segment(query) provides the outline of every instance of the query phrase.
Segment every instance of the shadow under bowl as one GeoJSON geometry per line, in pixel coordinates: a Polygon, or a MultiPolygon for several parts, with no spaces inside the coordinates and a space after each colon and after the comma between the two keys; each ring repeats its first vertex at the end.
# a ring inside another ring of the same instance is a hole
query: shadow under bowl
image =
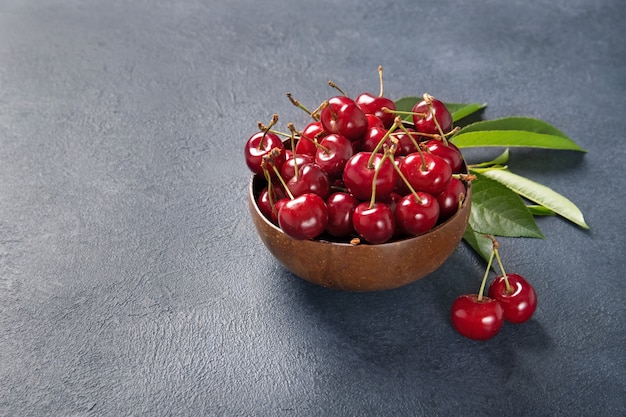
{"type": "Polygon", "coordinates": [[[248,192],[249,208],[259,236],[272,255],[286,268],[298,277],[315,284],[325,287],[344,291],[367,292],[392,289],[411,283],[424,277],[439,268],[454,251],[462,239],[469,218],[471,206],[471,183],[466,183],[467,191],[464,201],[458,211],[448,220],[422,235],[375,245],[364,243],[354,245],[323,240],[297,240],[288,236],[262,214],[256,203],[256,199],[264,185],[264,179],[258,176],[253,176],[250,181],[248,192]]]}

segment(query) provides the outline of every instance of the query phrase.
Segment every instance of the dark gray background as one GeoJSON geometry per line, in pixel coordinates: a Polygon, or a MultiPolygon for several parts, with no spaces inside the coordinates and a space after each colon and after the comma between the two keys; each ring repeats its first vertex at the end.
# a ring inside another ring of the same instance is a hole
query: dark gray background
{"type": "Polygon", "coordinates": [[[75,415],[504,416],[616,416],[624,413],[625,372],[624,353],[624,191],[626,60],[626,6],[619,0],[413,1],[156,1],[0,0],[0,415],[75,415]],[[404,288],[380,293],[358,294],[331,291],[300,281],[277,264],[258,240],[246,207],[248,175],[242,156],[243,142],[274,113],[301,126],[307,119],[284,98],[287,90],[312,108],[334,92],[325,83],[331,78],[351,94],[378,90],[377,65],[385,67],[386,94],[392,98],[428,92],[446,101],[489,103],[484,118],[518,115],[542,118],[568,133],[588,154],[513,150],[510,169],[556,189],[580,206],[592,230],[584,231],[557,217],[538,219],[547,240],[503,239],[500,246],[508,269],[525,275],[539,291],[539,307],[532,321],[518,326],[509,325],[493,340],[481,344],[460,337],[449,325],[449,306],[459,294],[476,291],[485,266],[464,243],[437,273],[404,288]]]}

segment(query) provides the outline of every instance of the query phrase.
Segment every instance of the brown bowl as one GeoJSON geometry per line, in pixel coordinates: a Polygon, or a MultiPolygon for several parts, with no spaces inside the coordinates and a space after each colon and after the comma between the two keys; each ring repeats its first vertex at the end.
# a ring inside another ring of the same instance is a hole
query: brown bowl
{"type": "Polygon", "coordinates": [[[248,195],[250,211],[259,236],[267,248],[280,263],[298,277],[321,286],[339,290],[361,292],[384,290],[396,288],[410,283],[422,278],[439,268],[457,247],[463,236],[469,218],[471,203],[471,183],[467,184],[466,198],[456,214],[427,233],[419,236],[376,245],[361,243],[356,245],[318,240],[296,240],[288,236],[262,214],[256,203],[256,197],[264,185],[261,177],[253,176],[250,182],[248,195]]]}

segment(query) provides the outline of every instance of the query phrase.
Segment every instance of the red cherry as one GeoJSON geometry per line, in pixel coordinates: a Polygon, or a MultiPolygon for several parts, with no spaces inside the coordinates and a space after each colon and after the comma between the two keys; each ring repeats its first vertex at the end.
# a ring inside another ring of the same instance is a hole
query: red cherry
{"type": "Polygon", "coordinates": [[[454,177],[452,177],[448,187],[441,193],[436,196],[436,198],[439,204],[440,212],[438,221],[441,223],[447,220],[455,214],[458,210],[460,203],[466,192],[466,188],[462,181],[454,177]]]}
{"type": "MultiPolygon", "coordinates": [[[[273,214],[272,206],[270,202],[270,197],[267,186],[265,187],[258,196],[257,201],[257,205],[265,217],[272,220],[273,214]]],[[[283,189],[276,186],[272,187],[273,196],[272,200],[275,206],[277,201],[286,197],[285,193],[283,189]]]]}
{"type": "Polygon", "coordinates": [[[281,166],[285,159],[284,145],[280,138],[276,134],[269,132],[257,132],[250,137],[247,141],[244,148],[245,161],[249,169],[256,174],[263,174],[262,163],[263,157],[275,148],[280,149],[280,154],[275,162],[276,167],[280,170],[281,166]]]}
{"type": "MultiPolygon", "coordinates": [[[[363,151],[372,152],[387,133],[387,129],[381,126],[374,126],[367,129],[362,140],[361,149],[363,151]]],[[[388,137],[385,142],[389,147],[392,143],[391,140],[392,139],[388,137]]],[[[378,151],[379,153],[383,154],[383,147],[381,146],[378,151]]]]}
{"type": "Polygon", "coordinates": [[[401,155],[405,156],[418,151],[415,145],[414,141],[419,143],[419,135],[415,130],[411,128],[407,128],[407,131],[412,135],[410,136],[403,130],[399,130],[393,133],[393,135],[398,141],[396,155],[401,155]]]}
{"type": "Polygon", "coordinates": [[[452,305],[451,320],[453,327],[462,335],[468,338],[476,340],[486,340],[495,336],[500,330],[504,322],[504,311],[502,305],[498,300],[484,296],[480,301],[477,294],[466,294],[457,298],[452,305]]]}
{"type": "Polygon", "coordinates": [[[320,120],[325,130],[331,133],[339,134],[346,137],[352,141],[359,140],[363,135],[368,126],[368,122],[364,112],[360,109],[352,99],[344,96],[336,96],[328,100],[328,105],[322,109],[320,116],[320,120]]]}
{"type": "Polygon", "coordinates": [[[501,303],[504,310],[504,318],[511,323],[521,323],[530,319],[536,309],[537,303],[537,298],[534,288],[521,276],[517,274],[507,274],[511,292],[507,292],[506,282],[503,276],[497,276],[490,286],[488,291],[489,297],[496,299],[501,303]]]}
{"type": "Polygon", "coordinates": [[[289,236],[295,239],[312,239],[318,236],[325,230],[328,219],[328,214],[327,207],[323,199],[316,194],[310,193],[306,193],[286,202],[280,209],[278,213],[278,223],[280,228],[289,236]]]}
{"type": "Polygon", "coordinates": [[[435,155],[424,152],[420,153],[412,153],[400,162],[399,168],[410,184],[415,190],[424,191],[436,195],[444,191],[447,187],[452,177],[452,171],[450,165],[441,158],[435,155]]]}
{"type": "Polygon", "coordinates": [[[368,127],[384,127],[382,120],[375,115],[373,114],[367,114],[366,112],[366,117],[368,121],[368,127]]]}
{"type": "Polygon", "coordinates": [[[297,154],[294,161],[293,155],[287,149],[286,153],[287,157],[280,170],[281,175],[284,181],[288,181],[295,176],[295,168],[297,164],[298,169],[305,164],[314,162],[313,156],[306,154],[297,154]]]}
{"type": "Polygon", "coordinates": [[[305,164],[299,168],[299,175],[293,177],[287,182],[287,186],[293,195],[294,196],[298,196],[307,193],[314,193],[318,195],[323,199],[326,199],[330,193],[330,181],[327,174],[321,167],[314,163],[308,163],[310,164],[305,164]]]}
{"type": "Polygon", "coordinates": [[[424,142],[425,146],[431,153],[445,159],[451,167],[453,173],[458,173],[462,172],[464,159],[462,154],[458,147],[450,142],[445,143],[441,140],[431,139],[424,142]]]}
{"type": "Polygon", "coordinates": [[[376,170],[379,171],[376,178],[376,198],[380,200],[385,199],[394,190],[398,175],[391,160],[386,157],[382,163],[383,155],[378,153],[373,156],[371,152],[360,152],[352,156],[344,168],[343,178],[344,183],[349,192],[353,194],[358,199],[364,201],[370,200],[372,196],[372,186],[376,170]],[[373,158],[373,167],[368,166],[370,158],[373,158]]]}
{"type": "Polygon", "coordinates": [[[322,140],[323,136],[326,134],[322,125],[321,122],[313,122],[308,124],[301,133],[301,136],[296,145],[296,153],[301,155],[304,154],[308,154],[314,156],[316,152],[317,148],[314,141],[317,139],[318,142],[322,140]]]}
{"type": "Polygon", "coordinates": [[[354,233],[352,218],[355,207],[361,202],[350,194],[345,192],[335,192],[329,196],[326,202],[328,209],[328,221],[326,231],[331,235],[337,237],[343,237],[348,236],[354,233]]]}
{"type": "Polygon", "coordinates": [[[274,224],[278,224],[278,214],[283,206],[288,202],[290,201],[290,198],[286,197],[280,199],[274,204],[275,210],[273,210],[271,215],[271,219],[274,224]]]}
{"type": "Polygon", "coordinates": [[[383,111],[382,108],[385,107],[391,110],[396,110],[395,103],[390,99],[385,97],[375,96],[369,93],[362,93],[356,98],[355,102],[364,113],[374,115],[380,119],[386,128],[390,128],[394,124],[395,114],[383,111]]]}
{"type": "Polygon", "coordinates": [[[451,131],[453,126],[453,121],[450,113],[443,102],[440,101],[431,97],[431,102],[430,107],[426,99],[419,102],[413,107],[412,112],[422,114],[425,116],[417,115],[413,115],[413,120],[416,131],[431,134],[440,134],[439,130],[436,125],[434,119],[436,119],[444,134],[451,131]]]}
{"type": "Polygon", "coordinates": [[[352,142],[345,137],[337,134],[328,134],[320,143],[315,155],[315,161],[328,175],[332,179],[341,177],[346,163],[353,155],[352,142]]]}
{"type": "Polygon", "coordinates": [[[419,198],[419,201],[412,193],[405,196],[399,201],[395,210],[395,216],[396,222],[400,230],[405,233],[410,235],[417,236],[430,231],[435,225],[439,216],[439,206],[437,200],[430,194],[423,192],[416,192],[419,198]]]}
{"type": "Polygon", "coordinates": [[[395,228],[395,222],[392,210],[386,204],[379,202],[375,202],[371,208],[369,202],[363,202],[356,207],[353,214],[353,225],[356,232],[366,241],[373,244],[381,244],[387,241],[393,236],[395,228]]]}

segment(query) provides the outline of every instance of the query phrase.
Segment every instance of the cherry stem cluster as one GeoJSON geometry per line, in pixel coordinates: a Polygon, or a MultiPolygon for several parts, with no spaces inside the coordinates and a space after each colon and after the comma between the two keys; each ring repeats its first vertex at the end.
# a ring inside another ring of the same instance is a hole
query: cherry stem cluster
{"type": "MultiPolygon", "coordinates": [[[[494,256],[498,264],[503,278],[505,283],[505,289],[507,293],[512,293],[513,291],[512,287],[511,287],[506,273],[502,262],[499,253],[499,244],[495,238],[495,237],[490,235],[486,235],[492,242],[493,248],[490,257],[493,258],[494,256]]],[[[491,265],[488,265],[487,270],[488,271],[491,265]]]]}

